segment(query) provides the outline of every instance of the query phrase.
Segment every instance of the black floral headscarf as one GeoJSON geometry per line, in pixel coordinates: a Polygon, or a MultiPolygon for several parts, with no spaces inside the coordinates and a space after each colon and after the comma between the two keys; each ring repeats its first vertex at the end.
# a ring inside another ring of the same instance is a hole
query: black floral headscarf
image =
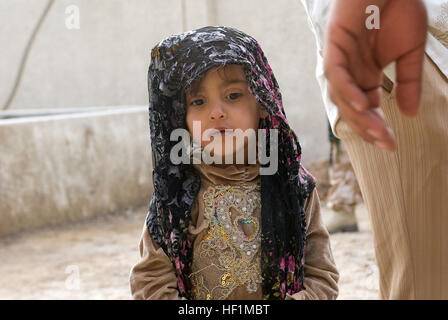
{"type": "Polygon", "coordinates": [[[153,160],[153,171],[154,191],[150,205],[146,223],[153,238],[163,249],[175,267],[180,295],[191,299],[189,277],[192,258],[192,241],[188,229],[191,217],[190,212],[200,188],[200,178],[193,170],[192,165],[184,164],[174,165],[170,160],[170,150],[178,141],[170,141],[170,133],[177,128],[186,128],[186,117],[185,92],[193,82],[201,77],[211,68],[231,64],[236,64],[244,66],[249,89],[269,115],[260,125],[266,130],[269,139],[269,129],[278,129],[278,151],[279,167],[275,175],[261,175],[261,211],[262,235],[261,266],[263,281],[263,299],[285,299],[286,293],[293,294],[303,289],[306,225],[304,202],[315,187],[315,180],[301,165],[301,149],[297,137],[288,124],[283,106],[278,84],[260,46],[255,39],[236,29],[227,27],[206,27],[170,37],[161,42],[152,50],[148,78],[149,100],[149,119],[153,160]]]}

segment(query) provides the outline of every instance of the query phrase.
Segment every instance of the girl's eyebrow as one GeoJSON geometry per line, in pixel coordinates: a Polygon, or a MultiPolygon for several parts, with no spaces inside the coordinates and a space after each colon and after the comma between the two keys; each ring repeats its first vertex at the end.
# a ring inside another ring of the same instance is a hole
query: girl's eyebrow
{"type": "Polygon", "coordinates": [[[228,79],[230,80],[226,80],[222,82],[222,86],[227,86],[233,84],[242,83],[246,85],[247,85],[247,81],[242,79],[228,79]]]}
{"type": "MultiPolygon", "coordinates": [[[[224,80],[220,85],[220,87],[225,87],[234,84],[243,83],[241,84],[247,85],[247,81],[242,79],[227,79],[229,80],[224,80]]],[[[193,89],[187,90],[187,95],[193,96],[197,95],[203,91],[204,89],[202,85],[199,86],[193,89]]]]}

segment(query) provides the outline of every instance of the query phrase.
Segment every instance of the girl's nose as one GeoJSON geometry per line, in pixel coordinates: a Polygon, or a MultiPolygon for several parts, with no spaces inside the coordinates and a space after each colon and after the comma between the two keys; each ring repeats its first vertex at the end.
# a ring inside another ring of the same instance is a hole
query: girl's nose
{"type": "Polygon", "coordinates": [[[218,103],[216,103],[213,107],[210,113],[210,119],[213,120],[217,120],[224,119],[226,118],[226,114],[224,110],[220,104],[218,103]]]}

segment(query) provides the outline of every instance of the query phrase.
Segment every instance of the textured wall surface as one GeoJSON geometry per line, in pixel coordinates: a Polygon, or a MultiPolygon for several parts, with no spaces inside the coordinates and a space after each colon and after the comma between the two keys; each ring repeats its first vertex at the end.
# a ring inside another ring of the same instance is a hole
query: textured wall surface
{"type": "Polygon", "coordinates": [[[79,220],[149,203],[152,187],[151,163],[148,140],[145,130],[148,122],[146,107],[137,107],[79,114],[12,119],[0,121],[0,236],[25,229],[58,224],[79,220]]]}

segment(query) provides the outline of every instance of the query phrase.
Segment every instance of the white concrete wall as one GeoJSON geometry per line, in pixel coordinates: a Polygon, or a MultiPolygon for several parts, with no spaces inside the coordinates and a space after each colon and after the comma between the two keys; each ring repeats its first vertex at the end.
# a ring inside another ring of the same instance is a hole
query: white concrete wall
{"type": "Polygon", "coordinates": [[[146,107],[137,106],[132,108],[120,108],[72,114],[56,115],[47,115],[35,117],[0,120],[0,236],[27,229],[67,223],[114,212],[122,212],[128,208],[149,204],[153,188],[149,147],[149,137],[144,133],[149,121],[146,107]]]}
{"type": "MultiPolygon", "coordinates": [[[[102,106],[147,105],[147,71],[151,48],[164,37],[189,29],[210,25],[224,25],[236,27],[254,36],[261,44],[271,64],[282,89],[287,115],[302,144],[304,165],[327,158],[329,148],[327,138],[327,125],[318,87],[314,77],[315,53],[314,39],[308,27],[305,14],[299,0],[163,0],[56,0],[36,39],[28,60],[21,84],[9,109],[95,107],[102,106]],[[68,30],[65,23],[68,16],[64,10],[70,5],[77,5],[80,11],[80,30],[68,30]]],[[[5,102],[12,87],[25,44],[48,0],[1,0],[0,5],[0,109],[5,102]]]]}
{"type": "MultiPolygon", "coordinates": [[[[16,98],[12,104],[12,108],[76,107],[147,104],[147,93],[146,76],[151,47],[163,37],[182,31],[181,10],[181,2],[177,0],[152,1],[142,0],[56,0],[36,39],[16,98]],[[80,11],[80,29],[68,30],[65,23],[68,16],[64,11],[68,5],[77,5],[80,11]]],[[[0,20],[2,25],[0,35],[1,58],[0,63],[0,99],[2,106],[11,87],[22,53],[34,26],[48,0],[1,0],[0,5],[0,20]]]]}

